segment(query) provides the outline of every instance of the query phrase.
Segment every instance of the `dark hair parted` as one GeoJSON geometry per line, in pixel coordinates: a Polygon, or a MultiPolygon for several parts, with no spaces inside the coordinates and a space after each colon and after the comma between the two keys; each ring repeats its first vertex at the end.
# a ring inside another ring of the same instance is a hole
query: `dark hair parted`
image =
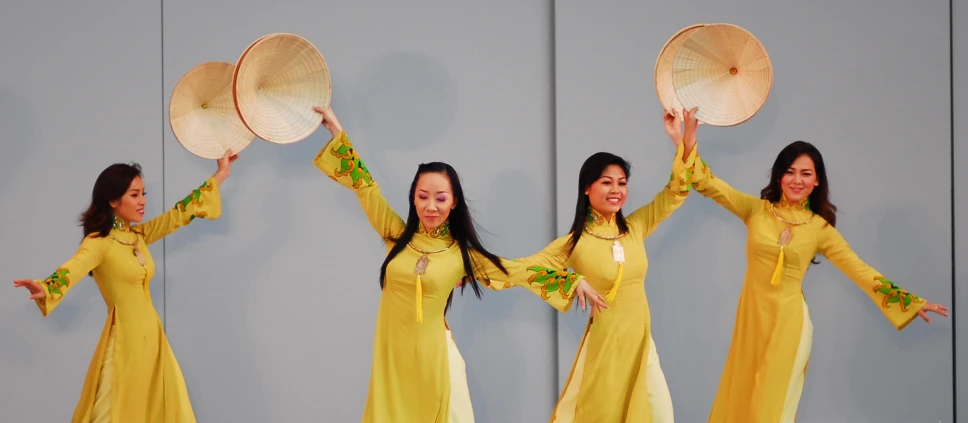
{"type": "MultiPolygon", "coordinates": [[[[454,168],[450,164],[439,162],[420,164],[411,184],[409,194],[409,207],[405,231],[397,238],[388,237],[387,241],[394,243],[381,266],[380,275],[381,290],[385,284],[387,267],[392,260],[405,248],[418,230],[420,222],[414,200],[419,179],[423,174],[436,173],[446,176],[451,184],[455,206],[451,211],[448,219],[450,232],[461,253],[465,275],[469,279],[475,294],[480,299],[482,291],[477,281],[482,280],[489,284],[489,279],[472,260],[469,251],[475,250],[506,274],[507,271],[497,256],[485,249],[477,233],[473,220],[466,202],[459,176],[454,168]]],[[[453,296],[453,291],[448,298],[445,311],[450,308],[453,296]]],[[[461,287],[462,293],[467,284],[465,282],[461,287]]]]}
{"type": "MultiPolygon", "coordinates": [[[[803,141],[795,141],[780,151],[772,167],[769,184],[761,190],[761,199],[774,203],[781,201],[782,197],[781,181],[783,177],[798,158],[805,155],[811,159],[814,165],[818,184],[812,191],[808,198],[810,210],[815,214],[820,216],[830,225],[835,227],[837,207],[830,201],[830,194],[828,178],[823,158],[819,150],[813,144],[803,141]]],[[[814,260],[815,264],[820,263],[814,260]]]]}
{"type": "MultiPolygon", "coordinates": [[[[574,219],[570,229],[569,255],[573,252],[580,238],[591,211],[591,206],[588,196],[585,192],[594,183],[598,180],[609,166],[616,165],[622,169],[627,180],[630,176],[631,164],[621,157],[611,153],[603,152],[598,152],[587,158],[580,169],[579,174],[577,198],[574,219]]],[[[621,209],[614,216],[620,234],[628,233],[628,226],[621,209]]]]}

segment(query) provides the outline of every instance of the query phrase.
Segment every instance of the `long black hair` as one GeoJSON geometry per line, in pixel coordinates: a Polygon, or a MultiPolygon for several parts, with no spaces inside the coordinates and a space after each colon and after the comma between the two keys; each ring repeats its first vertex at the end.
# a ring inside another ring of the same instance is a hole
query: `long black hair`
{"type": "MultiPolygon", "coordinates": [[[[581,167],[579,174],[577,199],[574,219],[570,231],[571,236],[569,250],[569,255],[573,252],[582,234],[589,216],[591,206],[588,196],[585,192],[592,184],[598,180],[610,165],[616,165],[622,168],[627,180],[630,176],[631,168],[630,163],[621,157],[607,152],[599,152],[588,157],[581,167]]],[[[628,233],[628,226],[621,209],[614,215],[620,234],[628,233]]]]}
{"type": "Polygon", "coordinates": [[[103,170],[98,177],[92,191],[91,202],[88,208],[81,214],[80,223],[83,228],[84,237],[95,233],[100,237],[106,237],[113,227],[115,215],[110,203],[121,199],[129,189],[133,180],[138,177],[143,177],[141,166],[136,163],[126,164],[118,163],[110,166],[103,170]]]}
{"type": "MultiPolygon", "coordinates": [[[[761,199],[774,203],[781,201],[782,195],[781,180],[796,159],[803,155],[808,156],[814,163],[818,184],[812,191],[808,198],[810,210],[815,214],[821,216],[830,225],[835,227],[837,207],[829,200],[830,193],[828,179],[823,158],[819,150],[809,142],[801,141],[795,141],[780,151],[772,167],[769,184],[761,190],[761,199]]],[[[814,265],[819,261],[813,260],[814,265]]]]}
{"type": "MultiPolygon", "coordinates": [[[[423,175],[429,173],[437,173],[446,176],[451,184],[455,206],[451,211],[448,219],[450,232],[461,253],[465,275],[468,279],[477,298],[481,297],[482,291],[477,281],[482,280],[489,284],[489,278],[480,270],[480,266],[472,262],[469,250],[475,250],[491,262],[507,275],[507,271],[497,256],[485,249],[477,233],[473,220],[466,202],[459,176],[454,168],[450,164],[439,162],[432,162],[419,165],[411,184],[409,195],[409,210],[404,232],[397,238],[387,237],[387,241],[394,243],[381,266],[379,282],[382,290],[386,279],[386,271],[389,264],[407,245],[418,230],[420,223],[419,217],[417,213],[414,199],[419,178],[423,175]]],[[[453,296],[452,291],[446,304],[445,311],[450,308],[453,296]]],[[[461,293],[466,288],[467,282],[461,285],[461,293]]]]}

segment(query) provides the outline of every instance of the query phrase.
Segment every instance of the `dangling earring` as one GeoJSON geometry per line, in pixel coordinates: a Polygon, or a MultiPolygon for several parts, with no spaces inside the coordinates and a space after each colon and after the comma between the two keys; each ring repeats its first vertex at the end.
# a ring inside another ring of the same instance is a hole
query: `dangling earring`
{"type": "Polygon", "coordinates": [[[114,229],[123,230],[124,228],[124,224],[116,215],[115,217],[114,215],[112,228],[114,229]]]}

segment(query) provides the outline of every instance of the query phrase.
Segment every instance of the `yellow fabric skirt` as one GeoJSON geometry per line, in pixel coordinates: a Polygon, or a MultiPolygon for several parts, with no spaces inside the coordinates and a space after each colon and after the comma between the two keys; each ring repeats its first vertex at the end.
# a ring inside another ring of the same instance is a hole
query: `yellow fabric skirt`
{"type": "Polygon", "coordinates": [[[793,371],[786,394],[783,411],[780,423],[794,423],[795,421],[799,403],[802,393],[812,345],[813,326],[805,300],[803,300],[803,320],[801,338],[794,364],[793,371]]]}
{"type": "Polygon", "coordinates": [[[450,388],[449,423],[474,423],[474,416],[466,375],[466,368],[465,363],[454,341],[451,331],[448,328],[445,333],[448,346],[448,355],[450,378],[450,388]]]}
{"type": "MultiPolygon", "coordinates": [[[[655,343],[650,334],[648,352],[648,360],[646,368],[647,395],[651,413],[651,419],[653,423],[674,423],[674,417],[672,400],[664,373],[662,372],[655,343]]],[[[584,371],[587,343],[583,342],[572,376],[558,404],[556,413],[552,418],[551,423],[571,423],[575,421],[575,412],[578,401],[579,389],[584,371]]]]}
{"type": "Polygon", "coordinates": [[[114,351],[115,329],[113,325],[110,330],[106,348],[100,371],[91,420],[92,423],[109,423],[112,421],[111,416],[111,398],[113,359],[114,351]]]}

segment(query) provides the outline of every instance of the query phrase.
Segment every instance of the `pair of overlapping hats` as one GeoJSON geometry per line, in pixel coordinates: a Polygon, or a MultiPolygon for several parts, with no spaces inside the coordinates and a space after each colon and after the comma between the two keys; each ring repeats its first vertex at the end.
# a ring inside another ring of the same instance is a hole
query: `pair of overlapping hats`
{"type": "Polygon", "coordinates": [[[218,61],[202,63],[188,71],[175,86],[169,103],[169,120],[173,133],[181,145],[196,156],[208,159],[219,159],[229,150],[236,154],[247,147],[256,137],[275,144],[291,144],[305,139],[319,128],[322,116],[313,110],[314,106],[327,107],[331,104],[332,86],[329,70],[323,57],[311,42],[295,34],[276,33],[261,37],[246,48],[236,64],[218,61]]]}

